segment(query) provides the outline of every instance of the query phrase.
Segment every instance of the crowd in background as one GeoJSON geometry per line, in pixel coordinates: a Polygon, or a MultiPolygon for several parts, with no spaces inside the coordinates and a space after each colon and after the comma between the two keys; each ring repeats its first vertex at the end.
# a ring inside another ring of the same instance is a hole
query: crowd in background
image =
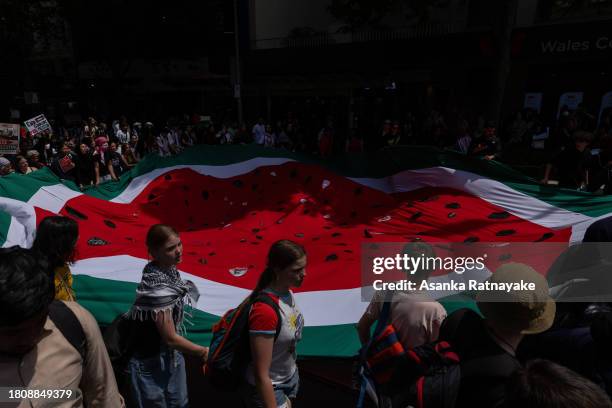
{"type": "Polygon", "coordinates": [[[451,109],[446,114],[433,110],[421,117],[408,113],[402,120],[384,119],[375,126],[360,125],[356,118],[352,126],[337,126],[337,118],[331,113],[315,121],[290,111],[273,121],[267,121],[260,117],[247,125],[229,121],[217,124],[212,117],[196,115],[173,117],[154,123],[148,121],[132,122],[123,116],[109,123],[92,117],[81,123],[69,125],[54,124],[53,129],[32,137],[28,132],[22,135],[19,153],[0,157],[0,176],[14,172],[27,174],[44,166],[50,167],[60,178],[74,181],[82,189],[97,185],[106,180],[116,180],[148,154],[167,156],[176,154],[189,147],[200,144],[252,144],[270,148],[277,148],[329,157],[344,153],[370,152],[397,146],[424,145],[453,150],[466,155],[518,165],[529,165],[536,168],[535,174],[529,174],[545,183],[556,183],[563,187],[601,193],[609,193],[612,158],[612,111],[607,111],[598,119],[581,106],[575,111],[561,109],[558,120],[548,125],[536,111],[528,109],[517,112],[502,123],[500,130],[494,122],[485,120],[484,116],[469,117],[457,109],[451,109]]]}

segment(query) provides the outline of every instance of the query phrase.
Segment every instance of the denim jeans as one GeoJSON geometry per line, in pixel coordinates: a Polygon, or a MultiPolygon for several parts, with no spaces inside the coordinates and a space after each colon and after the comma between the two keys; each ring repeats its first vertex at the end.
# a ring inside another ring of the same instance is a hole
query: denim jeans
{"type": "Polygon", "coordinates": [[[138,408],[188,408],[188,398],[184,357],[180,352],[163,347],[157,355],[146,357],[133,356],[129,362],[128,367],[130,382],[130,387],[134,402],[138,408]]]}
{"type": "MultiPolygon", "coordinates": [[[[277,407],[284,407],[288,399],[292,399],[296,397],[299,389],[299,374],[297,369],[292,377],[284,383],[276,384],[273,385],[277,407]]],[[[251,408],[262,408],[264,405],[260,395],[256,387],[250,384],[245,383],[241,391],[243,401],[246,407],[251,408]]]]}

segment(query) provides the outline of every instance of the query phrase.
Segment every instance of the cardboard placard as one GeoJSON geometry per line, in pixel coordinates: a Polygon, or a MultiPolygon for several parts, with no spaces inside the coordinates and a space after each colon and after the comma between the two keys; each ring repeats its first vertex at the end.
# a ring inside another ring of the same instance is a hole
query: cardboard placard
{"type": "Polygon", "coordinates": [[[50,131],[52,130],[51,126],[44,114],[42,114],[27,120],[24,122],[25,126],[32,136],[34,136],[47,130],[50,131]]]}
{"type": "Polygon", "coordinates": [[[0,123],[0,154],[15,154],[19,151],[20,135],[20,125],[16,124],[0,123]]]}

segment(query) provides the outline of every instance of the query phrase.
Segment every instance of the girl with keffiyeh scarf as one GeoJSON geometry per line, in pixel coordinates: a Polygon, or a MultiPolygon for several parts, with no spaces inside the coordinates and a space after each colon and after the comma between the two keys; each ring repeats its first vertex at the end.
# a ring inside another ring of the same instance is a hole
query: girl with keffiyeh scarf
{"type": "Polygon", "coordinates": [[[144,407],[182,408],[188,406],[185,364],[182,353],[200,356],[205,363],[208,355],[208,348],[194,344],[182,336],[185,332],[185,324],[191,308],[196,306],[199,294],[193,282],[182,280],[176,266],[182,259],[182,244],[178,233],[174,228],[160,224],[150,227],[146,240],[149,253],[153,260],[144,267],[142,279],[136,291],[136,299],[127,316],[133,320],[136,336],[132,341],[134,353],[128,364],[131,391],[135,406],[144,407]]]}

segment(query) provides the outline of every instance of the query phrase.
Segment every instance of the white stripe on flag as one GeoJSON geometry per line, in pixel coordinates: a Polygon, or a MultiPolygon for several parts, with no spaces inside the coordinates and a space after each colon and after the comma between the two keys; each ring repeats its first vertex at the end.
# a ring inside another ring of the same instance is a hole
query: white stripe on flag
{"type": "MultiPolygon", "coordinates": [[[[361,302],[361,288],[323,291],[300,292],[295,295],[298,305],[304,314],[306,326],[322,326],[354,323],[358,321],[367,306],[366,302],[361,302]]],[[[142,271],[148,260],[125,255],[111,257],[91,258],[79,261],[72,266],[72,272],[76,275],[81,274],[103,279],[139,283],[141,278],[142,271]]],[[[228,310],[235,307],[250,294],[249,290],[220,283],[201,278],[181,271],[181,276],[194,282],[200,292],[200,298],[197,305],[198,309],[214,315],[221,316],[228,310]]]]}

